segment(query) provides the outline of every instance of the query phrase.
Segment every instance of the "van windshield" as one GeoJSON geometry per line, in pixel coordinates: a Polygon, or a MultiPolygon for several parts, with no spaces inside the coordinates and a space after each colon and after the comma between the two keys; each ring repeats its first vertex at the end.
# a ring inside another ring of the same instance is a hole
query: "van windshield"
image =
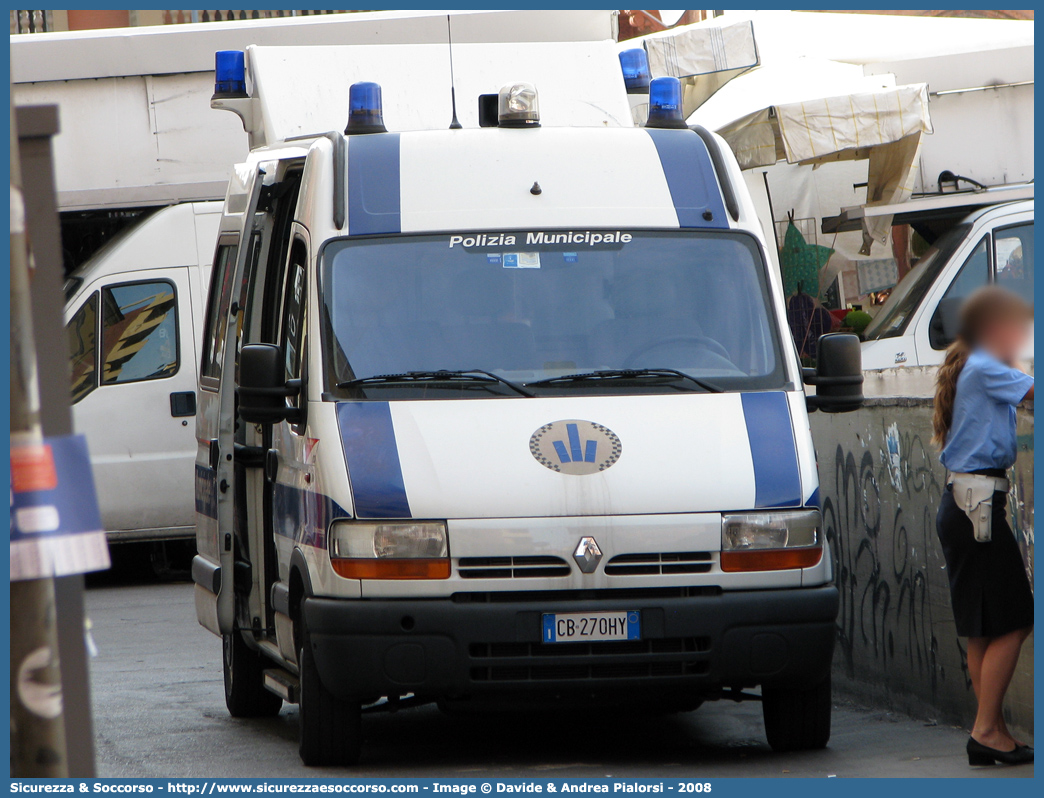
{"type": "Polygon", "coordinates": [[[442,398],[599,393],[630,393],[781,388],[785,383],[785,372],[760,249],[750,235],[731,232],[575,231],[467,233],[332,241],[322,257],[321,296],[327,391],[344,398],[442,398]],[[471,372],[442,380],[432,372],[471,372]]]}
{"type": "Polygon", "coordinates": [[[971,229],[971,225],[961,223],[942,235],[895,288],[874,319],[864,332],[863,337],[866,341],[902,336],[914,313],[958,246],[971,229]]]}

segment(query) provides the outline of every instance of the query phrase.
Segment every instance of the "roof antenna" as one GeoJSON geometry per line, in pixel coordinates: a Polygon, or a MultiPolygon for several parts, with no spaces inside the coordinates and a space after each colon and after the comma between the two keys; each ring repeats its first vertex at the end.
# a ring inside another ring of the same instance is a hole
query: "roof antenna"
{"type": "Polygon", "coordinates": [[[451,18],[450,14],[447,14],[447,28],[449,52],[449,60],[451,84],[451,95],[452,119],[449,128],[450,130],[462,129],[462,125],[458,122],[455,95],[455,84],[453,66],[452,39],[451,18]]]}

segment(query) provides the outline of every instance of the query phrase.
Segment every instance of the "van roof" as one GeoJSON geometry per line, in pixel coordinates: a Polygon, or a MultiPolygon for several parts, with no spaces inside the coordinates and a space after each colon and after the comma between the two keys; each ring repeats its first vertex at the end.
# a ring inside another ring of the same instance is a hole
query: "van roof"
{"type": "MultiPolygon", "coordinates": [[[[571,128],[498,128],[428,131],[346,136],[344,179],[339,185],[332,164],[336,139],[318,138],[313,145],[314,166],[314,226],[328,226],[331,235],[346,229],[349,236],[425,232],[589,229],[682,228],[725,229],[736,226],[761,232],[751,211],[741,208],[737,225],[730,221],[720,180],[728,180],[730,191],[742,192],[740,174],[719,176],[703,138],[691,131],[631,128],[571,128]],[[338,207],[345,207],[343,226],[333,215],[338,207]]],[[[259,162],[271,158],[271,151],[260,150],[253,155],[259,162]]]]}
{"type": "Polygon", "coordinates": [[[168,206],[160,209],[121,231],[68,276],[88,283],[99,278],[123,273],[189,266],[206,265],[211,262],[222,210],[222,202],[196,202],[168,206]]]}
{"type": "Polygon", "coordinates": [[[541,117],[543,126],[598,127],[634,126],[615,43],[607,40],[594,42],[527,42],[514,44],[453,42],[451,81],[450,52],[445,44],[358,45],[299,47],[248,47],[246,57],[252,96],[257,98],[263,141],[270,143],[346,129],[349,87],[359,81],[377,82],[382,88],[384,122],[391,131],[447,130],[452,116],[451,88],[455,89],[457,115],[464,128],[478,128],[478,96],[497,93],[503,86],[522,81],[535,85],[539,95],[541,117]]]}
{"type": "Polygon", "coordinates": [[[822,233],[846,232],[860,229],[862,219],[893,215],[893,225],[943,221],[959,221],[973,214],[976,219],[981,215],[1002,205],[1017,203],[1031,209],[1035,185],[1031,182],[993,187],[983,190],[957,192],[925,196],[890,205],[866,205],[846,208],[837,216],[823,218],[822,233]]]}

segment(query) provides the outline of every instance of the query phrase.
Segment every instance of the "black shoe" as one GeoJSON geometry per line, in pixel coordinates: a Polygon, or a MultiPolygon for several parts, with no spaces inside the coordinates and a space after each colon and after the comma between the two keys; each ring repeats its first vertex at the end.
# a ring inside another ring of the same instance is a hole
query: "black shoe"
{"type": "Polygon", "coordinates": [[[987,766],[997,763],[1013,765],[1032,763],[1034,759],[1034,751],[1032,747],[1026,746],[1017,746],[1011,751],[1002,751],[988,747],[969,737],[966,749],[970,766],[987,766]]]}

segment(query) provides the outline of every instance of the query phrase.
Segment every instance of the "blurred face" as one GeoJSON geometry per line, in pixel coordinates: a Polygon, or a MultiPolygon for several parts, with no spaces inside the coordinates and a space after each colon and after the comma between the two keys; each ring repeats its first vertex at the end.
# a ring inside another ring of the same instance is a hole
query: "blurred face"
{"type": "Polygon", "coordinates": [[[1000,360],[1010,363],[1017,359],[1020,353],[1028,343],[1031,333],[1031,321],[1021,318],[1008,318],[994,321],[986,327],[981,338],[983,346],[1000,360]]]}

